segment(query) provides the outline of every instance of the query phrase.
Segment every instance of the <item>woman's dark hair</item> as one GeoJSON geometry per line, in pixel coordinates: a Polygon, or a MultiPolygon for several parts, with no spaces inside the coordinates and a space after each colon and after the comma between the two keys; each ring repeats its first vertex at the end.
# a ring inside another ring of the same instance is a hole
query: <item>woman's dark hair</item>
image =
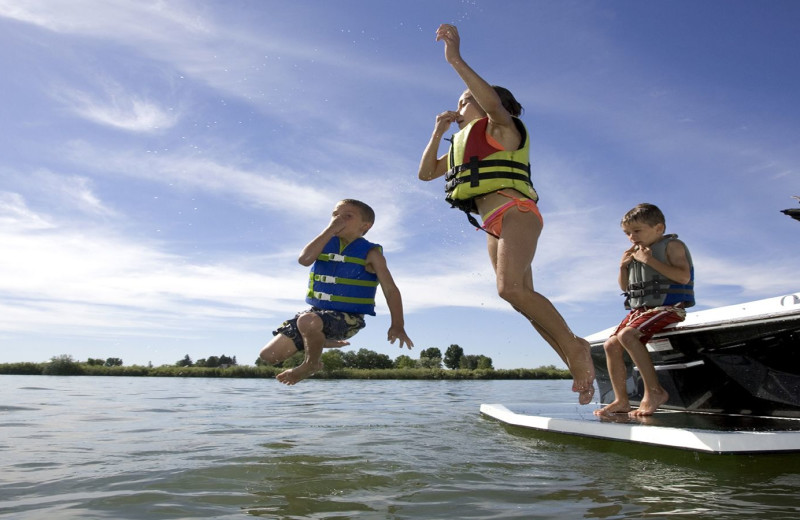
{"type": "Polygon", "coordinates": [[[507,89],[500,86],[494,85],[493,88],[500,98],[503,106],[512,116],[517,117],[521,115],[523,108],[519,102],[515,98],[513,94],[507,89]]]}

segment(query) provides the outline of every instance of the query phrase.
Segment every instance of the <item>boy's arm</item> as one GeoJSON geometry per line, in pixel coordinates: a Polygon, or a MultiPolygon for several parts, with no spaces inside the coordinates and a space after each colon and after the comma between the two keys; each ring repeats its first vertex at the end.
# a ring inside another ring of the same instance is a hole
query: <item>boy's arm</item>
{"type": "Polygon", "coordinates": [[[317,259],[327,243],[339,232],[343,229],[346,223],[341,217],[334,217],[325,229],[316,237],[304,247],[299,256],[298,261],[301,265],[308,266],[312,265],[317,259]]]}
{"type": "Polygon", "coordinates": [[[637,246],[635,245],[630,248],[624,252],[620,263],[620,267],[618,279],[618,283],[622,291],[625,292],[628,290],[628,285],[629,277],[628,272],[629,266],[633,258],[633,254],[637,246]]]}
{"type": "Polygon", "coordinates": [[[691,280],[691,268],[686,253],[686,247],[680,240],[671,240],[667,246],[666,251],[667,263],[662,262],[652,256],[650,248],[641,248],[634,253],[634,258],[639,261],[651,267],[662,275],[679,284],[688,284],[691,280]]]}
{"type": "Polygon", "coordinates": [[[386,263],[385,257],[381,252],[379,248],[374,248],[367,254],[367,267],[371,270],[375,272],[388,305],[391,317],[391,324],[389,329],[387,338],[390,343],[394,345],[395,340],[399,340],[399,347],[407,346],[408,350],[413,347],[413,343],[404,330],[404,321],[402,299],[400,292],[395,283],[386,263]]]}

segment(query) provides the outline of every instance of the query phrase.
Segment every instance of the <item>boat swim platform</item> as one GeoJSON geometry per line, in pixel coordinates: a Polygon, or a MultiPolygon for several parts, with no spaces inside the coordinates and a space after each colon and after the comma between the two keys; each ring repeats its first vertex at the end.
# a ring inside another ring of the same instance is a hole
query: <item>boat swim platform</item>
{"type": "Polygon", "coordinates": [[[632,418],[624,414],[597,416],[592,413],[598,407],[591,405],[581,406],[563,403],[517,405],[481,404],[480,413],[508,425],[537,431],[616,441],[620,441],[717,454],[749,454],[785,452],[800,452],[800,419],[756,416],[711,414],[669,410],[659,410],[650,416],[632,418]]]}

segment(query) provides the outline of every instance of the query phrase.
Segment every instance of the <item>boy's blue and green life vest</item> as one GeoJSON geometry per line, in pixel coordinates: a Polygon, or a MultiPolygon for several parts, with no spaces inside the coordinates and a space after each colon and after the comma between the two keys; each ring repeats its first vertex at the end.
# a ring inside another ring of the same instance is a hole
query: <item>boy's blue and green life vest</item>
{"type": "MultiPolygon", "coordinates": [[[[681,304],[684,308],[693,306],[695,302],[693,286],[694,282],[694,268],[689,250],[684,245],[686,256],[690,266],[690,280],[688,284],[679,284],[664,276],[645,264],[634,260],[628,265],[628,286],[625,295],[625,308],[636,309],[644,307],[654,307],[681,304]]],[[[669,265],[666,254],[667,245],[672,241],[677,239],[677,234],[666,235],[658,242],[651,246],[652,256],[662,262],[669,265]]]]}
{"type": "Polygon", "coordinates": [[[513,121],[521,136],[521,146],[516,150],[497,150],[487,142],[486,135],[488,116],[471,122],[453,135],[448,156],[448,170],[445,175],[446,202],[468,213],[478,213],[474,200],[475,197],[505,188],[515,189],[535,202],[539,200],[531,181],[529,152],[530,144],[528,133],[523,123],[514,116],[513,121]]]}
{"type": "Polygon", "coordinates": [[[378,281],[376,274],[368,272],[365,268],[367,255],[371,249],[382,246],[370,242],[361,237],[349,244],[341,251],[339,237],[333,237],[326,245],[311,268],[306,302],[317,308],[334,310],[351,313],[375,315],[374,307],[378,281]]]}

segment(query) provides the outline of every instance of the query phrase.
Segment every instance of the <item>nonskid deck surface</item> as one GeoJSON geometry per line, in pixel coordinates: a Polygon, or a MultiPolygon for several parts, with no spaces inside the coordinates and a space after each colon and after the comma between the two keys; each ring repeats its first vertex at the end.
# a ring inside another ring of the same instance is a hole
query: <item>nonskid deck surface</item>
{"type": "Polygon", "coordinates": [[[480,408],[481,413],[506,424],[535,430],[588,437],[655,445],[715,453],[759,453],[800,451],[800,420],[795,419],[707,414],[665,410],[646,417],[631,418],[624,414],[616,414],[608,416],[597,416],[592,413],[599,406],[580,406],[565,403],[520,405],[482,404],[480,408]]]}

